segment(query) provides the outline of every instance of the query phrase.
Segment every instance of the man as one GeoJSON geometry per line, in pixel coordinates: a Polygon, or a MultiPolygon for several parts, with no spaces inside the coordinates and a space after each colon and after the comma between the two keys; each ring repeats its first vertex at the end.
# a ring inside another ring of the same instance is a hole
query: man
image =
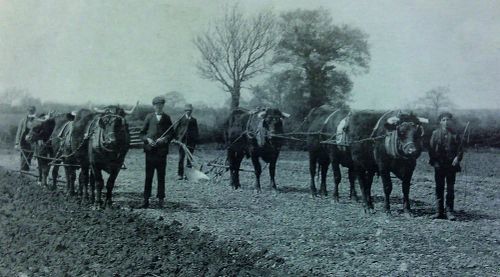
{"type": "Polygon", "coordinates": [[[152,103],[154,108],[154,112],[147,115],[140,133],[144,144],[145,160],[146,166],[145,170],[146,172],[144,190],[144,197],[143,208],[149,208],[149,199],[151,195],[153,177],[156,169],[157,177],[157,195],[159,208],[162,208],[164,204],[165,194],[165,177],[168,149],[169,151],[169,143],[173,136],[173,130],[170,116],[163,112],[165,102],[165,98],[158,96],[153,99],[152,103]]]}
{"type": "Polygon", "coordinates": [[[16,134],[15,143],[15,149],[20,150],[20,166],[22,171],[28,171],[30,170],[29,166],[31,165],[31,160],[33,156],[32,146],[27,142],[25,137],[29,132],[30,128],[31,128],[36,116],[36,109],[34,106],[30,106],[27,110],[28,114],[20,120],[16,134]]]}
{"type": "MultiPolygon", "coordinates": [[[[195,148],[198,138],[198,129],[197,120],[192,116],[193,106],[190,104],[186,104],[184,110],[185,114],[178,122],[175,129],[175,132],[177,135],[178,140],[187,146],[187,148],[191,154],[194,152],[195,148]]],[[[178,180],[182,180],[185,178],[184,171],[184,160],[186,155],[184,147],[179,146],[179,152],[178,175],[178,180]]],[[[188,158],[186,167],[191,168],[192,166],[190,158],[188,158]]]]}
{"type": "Polygon", "coordinates": [[[436,200],[437,210],[434,219],[444,219],[455,220],[454,209],[454,188],[456,173],[461,171],[460,166],[460,162],[463,156],[463,150],[461,146],[461,139],[450,126],[453,116],[448,112],[444,112],[438,116],[440,127],[432,132],[430,143],[429,155],[430,159],[429,163],[435,168],[436,196],[436,200]],[[446,216],[444,209],[444,196],[445,182],[446,184],[446,216]]]}

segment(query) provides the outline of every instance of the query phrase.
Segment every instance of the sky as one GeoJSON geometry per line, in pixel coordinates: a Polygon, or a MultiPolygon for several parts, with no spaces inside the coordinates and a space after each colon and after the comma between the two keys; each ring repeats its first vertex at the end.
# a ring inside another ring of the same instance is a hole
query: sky
{"type": "MultiPolygon", "coordinates": [[[[148,104],[154,96],[173,91],[181,92],[189,102],[221,106],[229,96],[217,83],[203,79],[198,74],[195,66],[199,56],[192,39],[205,30],[215,18],[220,17],[229,0],[166,0],[162,1],[100,0],[75,1],[53,0],[0,0],[0,91],[11,88],[24,89],[42,100],[69,103],[106,103],[133,104],[138,100],[148,104]]],[[[277,13],[297,9],[325,9],[331,12],[335,24],[347,24],[360,29],[368,34],[371,56],[370,71],[366,74],[352,77],[353,83],[351,108],[367,108],[388,109],[406,106],[432,88],[444,86],[450,89],[453,102],[460,108],[479,108],[498,109],[500,104],[500,1],[427,0],[423,1],[266,0],[240,1],[241,7],[247,15],[263,9],[271,9],[277,13]]]]}

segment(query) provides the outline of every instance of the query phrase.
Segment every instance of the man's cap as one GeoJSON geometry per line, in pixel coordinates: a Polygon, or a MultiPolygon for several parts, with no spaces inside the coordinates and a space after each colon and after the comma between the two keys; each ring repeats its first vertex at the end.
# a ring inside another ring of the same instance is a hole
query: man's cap
{"type": "Polygon", "coordinates": [[[35,112],[36,111],[36,107],[34,106],[29,106],[27,109],[27,111],[31,112],[35,112]]]}
{"type": "Polygon", "coordinates": [[[190,111],[194,110],[193,109],[193,108],[192,104],[186,104],[184,110],[187,111],[189,110],[190,111]]]}
{"type": "Polygon", "coordinates": [[[446,117],[450,119],[454,118],[453,117],[453,115],[449,112],[441,112],[443,113],[439,114],[438,119],[438,121],[441,121],[442,118],[446,117]]]}
{"type": "Polygon", "coordinates": [[[153,105],[158,104],[165,104],[165,102],[166,102],[164,97],[162,96],[158,96],[154,98],[153,97],[152,103],[153,105]]]}

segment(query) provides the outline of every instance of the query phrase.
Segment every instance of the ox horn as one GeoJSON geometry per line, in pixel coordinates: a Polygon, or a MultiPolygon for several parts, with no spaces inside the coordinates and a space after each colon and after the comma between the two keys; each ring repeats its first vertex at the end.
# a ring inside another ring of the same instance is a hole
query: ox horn
{"type": "Polygon", "coordinates": [[[128,110],[124,110],[124,113],[128,115],[132,114],[135,110],[139,104],[139,101],[137,101],[135,105],[132,109],[127,111],[128,110]]]}
{"type": "Polygon", "coordinates": [[[430,121],[426,118],[420,117],[418,117],[419,122],[422,123],[428,124],[429,122],[430,121]]]}
{"type": "Polygon", "coordinates": [[[50,120],[50,114],[47,114],[42,117],[40,118],[35,118],[36,121],[40,122],[44,122],[48,120],[49,118],[50,120]]]}
{"type": "Polygon", "coordinates": [[[283,112],[281,112],[282,116],[286,118],[289,118],[290,116],[290,114],[283,112]]]}
{"type": "Polygon", "coordinates": [[[96,107],[94,107],[94,111],[96,111],[98,113],[105,113],[106,110],[104,109],[100,109],[96,107]]]}
{"type": "Polygon", "coordinates": [[[421,132],[420,136],[423,137],[425,133],[425,130],[423,126],[421,124],[419,127],[421,131],[421,132]]]}
{"type": "Polygon", "coordinates": [[[387,119],[387,123],[393,125],[391,124],[395,124],[399,121],[399,117],[393,116],[387,119]]]}
{"type": "Polygon", "coordinates": [[[266,112],[267,111],[262,111],[257,114],[259,118],[263,118],[266,112]]]}

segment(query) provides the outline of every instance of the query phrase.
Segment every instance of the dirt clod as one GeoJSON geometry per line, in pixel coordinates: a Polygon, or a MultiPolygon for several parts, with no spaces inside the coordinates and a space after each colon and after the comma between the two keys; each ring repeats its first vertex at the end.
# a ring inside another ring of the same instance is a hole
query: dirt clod
{"type": "Polygon", "coordinates": [[[79,206],[76,201],[67,201],[63,194],[54,194],[38,186],[29,178],[15,174],[0,168],[0,238],[2,244],[0,251],[0,276],[174,276],[216,276],[250,276],[291,275],[284,267],[270,267],[269,263],[282,264],[280,257],[267,257],[264,252],[256,252],[248,245],[233,243],[223,244],[210,235],[200,233],[199,229],[184,229],[181,222],[174,220],[169,224],[162,226],[164,218],[160,216],[157,222],[149,222],[128,211],[115,209],[110,212],[95,211],[84,206],[79,206]]]}

